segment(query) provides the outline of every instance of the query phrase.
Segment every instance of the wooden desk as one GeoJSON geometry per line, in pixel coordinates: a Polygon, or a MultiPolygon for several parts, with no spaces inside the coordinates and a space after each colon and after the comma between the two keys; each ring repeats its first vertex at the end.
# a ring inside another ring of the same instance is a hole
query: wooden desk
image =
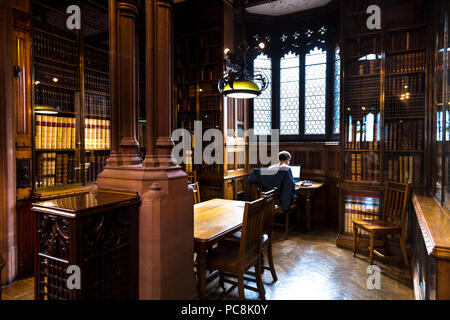
{"type": "MultiPolygon", "coordinates": [[[[299,182],[295,186],[296,193],[298,197],[304,198],[306,201],[306,230],[309,231],[311,227],[311,199],[316,190],[318,190],[324,186],[324,183],[320,182],[315,182],[310,186],[301,186],[299,182]]],[[[298,205],[297,213],[298,217],[297,218],[297,224],[299,221],[299,207],[298,205]]]]}
{"type": "Polygon", "coordinates": [[[245,201],[239,201],[220,199],[215,199],[194,205],[194,242],[198,260],[197,271],[198,279],[197,284],[199,299],[206,299],[206,273],[207,269],[206,252],[215,244],[222,239],[240,230],[242,226],[245,205],[245,201]]]}

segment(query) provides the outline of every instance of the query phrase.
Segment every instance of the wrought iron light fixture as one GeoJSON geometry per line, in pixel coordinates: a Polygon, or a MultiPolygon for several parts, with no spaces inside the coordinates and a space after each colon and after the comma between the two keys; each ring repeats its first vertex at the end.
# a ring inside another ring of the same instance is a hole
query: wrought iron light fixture
{"type": "Polygon", "coordinates": [[[238,55],[233,54],[230,49],[225,49],[226,61],[226,69],[223,78],[218,81],[218,90],[227,97],[241,99],[251,99],[260,95],[269,85],[267,76],[261,73],[253,74],[248,70],[248,63],[267,46],[264,42],[260,42],[256,48],[249,48],[248,44],[244,41],[239,45],[240,54],[238,55]]]}

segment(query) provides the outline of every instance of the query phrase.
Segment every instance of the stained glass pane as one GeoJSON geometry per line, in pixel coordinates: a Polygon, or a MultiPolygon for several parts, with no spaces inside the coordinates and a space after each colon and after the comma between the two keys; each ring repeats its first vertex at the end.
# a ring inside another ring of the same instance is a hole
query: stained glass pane
{"type": "MultiPolygon", "coordinates": [[[[271,86],[270,83],[266,90],[263,91],[260,96],[254,99],[254,135],[270,135],[272,126],[271,127],[272,119],[271,115],[272,113],[272,97],[271,86]]],[[[262,53],[258,55],[254,61],[254,74],[261,73],[266,74],[271,84],[272,78],[272,66],[271,59],[262,53]]]]}
{"type": "Polygon", "coordinates": [[[335,53],[335,74],[334,97],[334,104],[333,121],[334,119],[333,132],[335,134],[339,134],[340,130],[339,131],[340,119],[340,79],[341,81],[340,75],[341,69],[340,52],[340,48],[336,46],[335,53]]]}
{"type": "Polygon", "coordinates": [[[299,135],[299,56],[290,52],[280,59],[280,135],[299,135]]]}
{"type": "Polygon", "coordinates": [[[305,56],[305,135],[321,135],[325,134],[326,96],[326,68],[327,56],[326,52],[316,47],[305,56]]]}

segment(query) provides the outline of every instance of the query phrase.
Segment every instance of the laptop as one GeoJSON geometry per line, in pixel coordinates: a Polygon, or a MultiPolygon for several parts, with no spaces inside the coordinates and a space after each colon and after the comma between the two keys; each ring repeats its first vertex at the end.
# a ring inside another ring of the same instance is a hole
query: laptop
{"type": "Polygon", "coordinates": [[[300,180],[301,166],[299,165],[290,165],[291,170],[293,175],[294,182],[296,183],[302,181],[300,180]]]}

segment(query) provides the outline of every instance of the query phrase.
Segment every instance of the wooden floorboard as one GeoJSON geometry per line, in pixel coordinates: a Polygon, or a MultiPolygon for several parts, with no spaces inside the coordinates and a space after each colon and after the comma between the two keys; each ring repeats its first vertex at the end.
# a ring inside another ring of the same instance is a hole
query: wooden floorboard
{"type": "MultiPolygon", "coordinates": [[[[414,298],[413,293],[411,276],[408,268],[399,264],[383,263],[376,258],[374,263],[381,268],[381,289],[375,289],[371,290],[367,288],[367,280],[369,276],[366,269],[369,265],[367,256],[359,255],[355,258],[350,250],[337,248],[335,244],[336,232],[327,230],[317,230],[307,233],[300,231],[292,231],[288,240],[284,240],[281,232],[275,232],[274,239],[274,258],[278,281],[273,284],[270,272],[265,270],[263,277],[266,293],[266,300],[329,300],[405,300],[414,298]]],[[[16,281],[10,285],[3,288],[3,300],[30,300],[34,298],[34,288],[33,277],[16,281]]],[[[217,280],[210,283],[208,287],[209,296],[214,296],[221,292],[217,287],[217,280]]],[[[258,294],[246,289],[245,293],[247,299],[258,299],[258,294]]],[[[237,288],[226,299],[237,299],[237,288]]],[[[248,285],[255,286],[250,281],[248,285]]]]}

